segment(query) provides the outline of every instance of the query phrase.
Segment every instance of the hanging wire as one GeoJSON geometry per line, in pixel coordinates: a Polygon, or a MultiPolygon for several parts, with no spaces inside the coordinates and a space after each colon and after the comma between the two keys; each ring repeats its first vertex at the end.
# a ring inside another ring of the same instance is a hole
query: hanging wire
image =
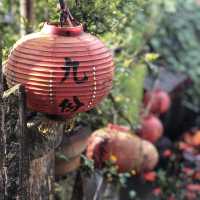
{"type": "Polygon", "coordinates": [[[65,9],[65,4],[64,0],[59,0],[60,5],[60,9],[63,10],[65,9]]]}
{"type": "Polygon", "coordinates": [[[73,26],[72,20],[73,22],[74,20],[74,19],[70,12],[70,11],[67,5],[64,0],[59,0],[60,6],[60,24],[62,28],[65,24],[68,24],[69,26],[73,26]]]}

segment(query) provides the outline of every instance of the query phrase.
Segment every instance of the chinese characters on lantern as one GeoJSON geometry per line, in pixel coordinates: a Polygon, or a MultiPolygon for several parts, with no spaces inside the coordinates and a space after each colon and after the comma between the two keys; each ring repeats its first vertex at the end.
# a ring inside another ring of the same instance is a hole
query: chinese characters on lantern
{"type": "MultiPolygon", "coordinates": [[[[60,67],[65,71],[64,76],[61,80],[61,83],[69,79],[70,71],[71,67],[73,71],[73,78],[76,84],[81,84],[86,82],[87,80],[88,82],[88,77],[86,73],[84,71],[84,77],[80,79],[79,79],[78,75],[78,71],[80,62],[78,61],[73,61],[69,58],[66,57],[65,59],[64,57],[65,63],[64,67],[60,67]]],[[[77,96],[73,96],[73,101],[69,99],[63,99],[59,106],[61,108],[61,112],[73,112],[77,111],[80,107],[84,106],[84,105],[77,96]]]]}
{"type": "Polygon", "coordinates": [[[73,96],[73,103],[68,99],[64,99],[59,106],[61,108],[61,112],[69,112],[67,111],[73,112],[77,111],[81,106],[83,106],[85,105],[81,102],[80,101],[78,97],[77,96],[73,96]]]}
{"type": "Polygon", "coordinates": [[[76,61],[73,61],[69,58],[64,58],[65,60],[65,66],[61,68],[65,71],[65,72],[64,76],[61,81],[62,82],[63,82],[69,78],[71,66],[73,71],[73,75],[74,81],[77,83],[75,84],[79,84],[83,83],[88,80],[88,77],[84,71],[84,76],[83,78],[79,80],[77,76],[78,72],[78,70],[80,62],[76,61]]]}

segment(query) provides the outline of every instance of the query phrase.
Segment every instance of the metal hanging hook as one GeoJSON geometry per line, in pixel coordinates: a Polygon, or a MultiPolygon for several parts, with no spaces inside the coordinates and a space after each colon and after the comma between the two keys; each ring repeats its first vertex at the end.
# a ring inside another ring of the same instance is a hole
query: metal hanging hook
{"type": "Polygon", "coordinates": [[[60,13],[61,11],[60,16],[60,24],[62,28],[63,26],[63,25],[67,23],[69,26],[73,26],[72,20],[73,22],[74,20],[74,19],[70,12],[70,11],[67,5],[64,0],[59,0],[60,6],[60,13]]]}

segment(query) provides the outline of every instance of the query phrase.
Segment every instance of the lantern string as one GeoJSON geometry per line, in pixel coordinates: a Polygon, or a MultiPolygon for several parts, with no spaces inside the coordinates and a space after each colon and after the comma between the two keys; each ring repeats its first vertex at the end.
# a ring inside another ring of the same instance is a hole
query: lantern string
{"type": "Polygon", "coordinates": [[[71,23],[75,20],[74,19],[70,11],[68,5],[63,1],[65,0],[59,0],[60,6],[60,26],[62,27],[66,24],[70,25],[68,26],[73,26],[73,23],[71,23]]]}

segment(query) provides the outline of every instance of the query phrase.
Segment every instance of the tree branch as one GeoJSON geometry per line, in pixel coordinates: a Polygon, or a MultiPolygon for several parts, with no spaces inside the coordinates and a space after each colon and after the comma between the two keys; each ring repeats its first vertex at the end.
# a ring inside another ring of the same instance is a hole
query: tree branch
{"type": "Polygon", "coordinates": [[[108,96],[109,100],[110,99],[112,103],[114,108],[120,117],[123,119],[128,123],[132,130],[134,130],[132,123],[130,120],[123,112],[120,108],[118,104],[112,94],[110,93],[108,96]]]}

